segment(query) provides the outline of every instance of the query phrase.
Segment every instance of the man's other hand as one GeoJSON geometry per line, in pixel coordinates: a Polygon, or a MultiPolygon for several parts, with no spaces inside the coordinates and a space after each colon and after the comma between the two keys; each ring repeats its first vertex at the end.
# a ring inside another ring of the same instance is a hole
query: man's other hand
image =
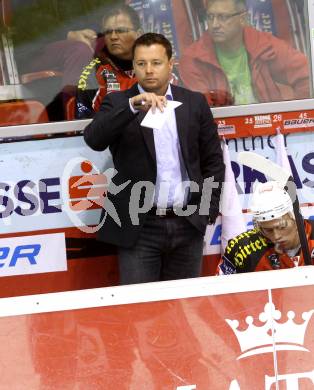
{"type": "Polygon", "coordinates": [[[67,39],[70,40],[82,42],[85,43],[94,53],[94,51],[97,35],[95,31],[91,29],[82,29],[84,30],[69,31],[67,35],[67,39]]]}

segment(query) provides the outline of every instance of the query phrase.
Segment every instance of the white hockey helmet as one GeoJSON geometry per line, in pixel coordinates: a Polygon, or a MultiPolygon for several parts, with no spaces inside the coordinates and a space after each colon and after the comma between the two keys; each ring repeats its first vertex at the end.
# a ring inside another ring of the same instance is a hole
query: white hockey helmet
{"type": "Polygon", "coordinates": [[[253,221],[258,223],[259,222],[268,221],[279,218],[288,213],[291,212],[293,213],[293,205],[291,199],[289,195],[276,181],[270,181],[265,183],[258,183],[255,188],[253,194],[251,201],[251,206],[250,208],[253,215],[253,221]]]}

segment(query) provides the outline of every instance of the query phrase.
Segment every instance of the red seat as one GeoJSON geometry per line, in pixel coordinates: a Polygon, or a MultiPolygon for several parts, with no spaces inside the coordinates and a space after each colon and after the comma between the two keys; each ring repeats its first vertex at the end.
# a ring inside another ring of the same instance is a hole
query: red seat
{"type": "Polygon", "coordinates": [[[10,0],[0,0],[0,12],[1,24],[6,28],[8,28],[10,26],[12,13],[11,7],[10,0]]]}
{"type": "Polygon", "coordinates": [[[26,124],[39,123],[44,123],[49,121],[48,115],[44,105],[37,101],[29,100],[24,101],[17,101],[0,103],[0,126],[5,126],[26,124]]]}
{"type": "Polygon", "coordinates": [[[76,99],[75,97],[71,97],[67,102],[65,106],[65,111],[66,119],[69,120],[73,120],[75,119],[75,115],[76,99]]]}
{"type": "Polygon", "coordinates": [[[21,80],[22,84],[26,84],[41,79],[45,79],[53,77],[62,77],[62,72],[53,70],[42,70],[44,71],[40,71],[24,74],[21,76],[21,80]]]}

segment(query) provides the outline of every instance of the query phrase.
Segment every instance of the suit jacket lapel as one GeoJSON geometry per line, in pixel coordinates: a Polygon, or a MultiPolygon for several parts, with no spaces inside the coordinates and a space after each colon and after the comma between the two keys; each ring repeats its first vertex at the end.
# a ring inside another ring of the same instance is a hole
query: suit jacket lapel
{"type": "MultiPolygon", "coordinates": [[[[175,109],[175,112],[177,128],[182,154],[185,161],[188,161],[187,155],[188,153],[187,136],[189,127],[189,106],[185,98],[183,91],[175,86],[171,85],[173,99],[178,101],[183,104],[175,109]]],[[[156,163],[156,155],[154,139],[153,133],[153,129],[141,126],[140,124],[146,114],[147,113],[140,111],[136,118],[141,132],[142,132],[145,142],[150,153],[155,163],[156,163]]],[[[139,92],[136,83],[132,88],[128,90],[129,97],[136,96],[139,92]]]]}
{"type": "MultiPolygon", "coordinates": [[[[155,146],[154,142],[153,129],[146,127],[141,126],[140,124],[146,114],[145,112],[141,111],[137,114],[136,118],[138,125],[139,129],[142,133],[147,147],[155,163],[156,163],[156,157],[155,146]]],[[[136,83],[132,88],[128,90],[128,94],[130,98],[139,94],[138,88],[136,83]]]]}
{"type": "Polygon", "coordinates": [[[183,90],[175,86],[171,85],[172,95],[173,95],[173,99],[182,103],[180,106],[175,109],[176,122],[179,140],[184,161],[188,161],[187,157],[188,151],[187,136],[189,128],[189,106],[185,98],[183,90]]]}

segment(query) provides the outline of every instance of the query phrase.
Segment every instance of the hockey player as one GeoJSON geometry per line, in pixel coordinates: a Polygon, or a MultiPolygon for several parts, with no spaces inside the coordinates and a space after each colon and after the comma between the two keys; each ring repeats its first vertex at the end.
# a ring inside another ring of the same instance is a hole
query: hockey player
{"type": "MultiPolygon", "coordinates": [[[[304,259],[302,253],[296,222],[294,217],[292,201],[288,193],[279,186],[277,182],[271,181],[272,182],[259,183],[256,188],[252,197],[251,210],[253,217],[254,229],[242,233],[229,241],[218,267],[217,274],[227,274],[288,268],[304,265],[304,259]]],[[[314,221],[310,220],[303,220],[312,260],[314,256],[314,221]]]]}

